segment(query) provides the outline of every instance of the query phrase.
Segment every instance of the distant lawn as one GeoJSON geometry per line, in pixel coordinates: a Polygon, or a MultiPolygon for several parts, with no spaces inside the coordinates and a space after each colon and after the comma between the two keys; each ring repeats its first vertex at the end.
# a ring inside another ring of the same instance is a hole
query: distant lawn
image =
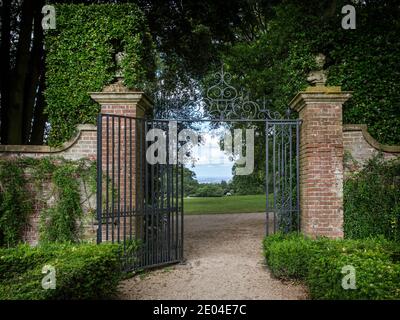
{"type": "Polygon", "coordinates": [[[266,202],[265,195],[239,195],[235,196],[213,197],[203,197],[184,198],[184,214],[201,214],[224,213],[238,213],[261,212],[265,212],[266,202]]]}

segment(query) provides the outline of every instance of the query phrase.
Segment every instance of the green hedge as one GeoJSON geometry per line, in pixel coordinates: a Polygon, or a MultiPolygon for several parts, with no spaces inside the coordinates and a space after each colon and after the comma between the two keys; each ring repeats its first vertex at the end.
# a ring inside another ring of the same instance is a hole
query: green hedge
{"type": "Polygon", "coordinates": [[[361,171],[347,179],[344,183],[344,231],[346,238],[358,239],[382,235],[389,239],[396,241],[400,241],[400,159],[389,161],[385,161],[381,154],[369,160],[361,171]]]}
{"type": "Polygon", "coordinates": [[[21,245],[15,248],[7,249],[0,249],[0,299],[14,300],[19,299],[37,300],[48,299],[97,299],[111,297],[116,293],[117,285],[121,278],[120,249],[118,245],[106,244],[99,245],[87,244],[74,245],[70,244],[48,244],[32,248],[26,245],[21,245]],[[54,267],[56,272],[56,289],[43,289],[41,283],[44,276],[42,269],[44,265],[50,265],[54,267]]]}
{"type": "Polygon", "coordinates": [[[104,85],[112,82],[116,71],[114,57],[117,52],[125,51],[126,55],[122,62],[124,81],[128,87],[150,91],[155,77],[155,60],[154,47],[144,15],[136,4],[97,4],[93,5],[75,4],[62,4],[55,7],[56,11],[57,23],[56,29],[47,31],[45,39],[46,55],[46,85],[45,96],[47,105],[46,109],[51,127],[48,139],[49,145],[58,145],[67,140],[71,137],[77,124],[84,123],[95,123],[99,107],[90,97],[88,92],[101,91],[104,85]]]}
{"type": "Polygon", "coordinates": [[[373,238],[361,240],[332,240],[324,238],[313,240],[302,235],[292,234],[287,235],[277,234],[264,238],[264,252],[267,263],[274,276],[283,279],[299,279],[305,282],[308,286],[311,298],[316,299],[400,299],[400,266],[399,262],[400,248],[398,244],[379,238],[373,238]],[[356,289],[343,289],[342,280],[345,275],[341,271],[346,264],[354,267],[356,272],[356,289]]]}

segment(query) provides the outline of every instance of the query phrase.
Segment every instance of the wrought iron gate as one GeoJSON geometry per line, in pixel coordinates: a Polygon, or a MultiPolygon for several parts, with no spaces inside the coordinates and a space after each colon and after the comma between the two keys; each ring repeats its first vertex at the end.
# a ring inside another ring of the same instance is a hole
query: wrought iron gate
{"type": "MultiPolygon", "coordinates": [[[[122,259],[125,270],[134,270],[182,261],[184,233],[183,204],[184,187],[183,182],[183,165],[178,160],[179,141],[170,139],[170,120],[160,119],[143,119],[119,115],[99,114],[98,119],[97,203],[97,217],[98,223],[97,242],[115,242],[122,243],[123,249],[122,259]],[[166,145],[166,163],[149,163],[146,153],[151,142],[147,140],[148,132],[153,129],[161,130],[165,133],[166,145]]],[[[183,109],[197,109],[198,115],[190,119],[178,119],[172,120],[179,123],[204,121],[229,124],[229,127],[255,125],[265,140],[265,183],[266,205],[266,234],[300,230],[299,177],[299,137],[300,121],[270,110],[266,106],[266,101],[258,102],[251,101],[229,84],[230,78],[222,71],[217,75],[217,83],[209,88],[203,98],[179,107],[183,109]]]]}
{"type": "Polygon", "coordinates": [[[134,270],[182,261],[183,253],[183,165],[170,160],[173,156],[170,150],[166,147],[166,164],[150,164],[146,159],[146,151],[150,143],[145,138],[150,129],[160,129],[165,131],[168,145],[168,122],[114,115],[102,114],[98,118],[98,154],[97,203],[101,203],[97,208],[97,218],[98,222],[97,243],[104,242],[121,243],[123,247],[122,259],[125,271],[134,270]]]}
{"type": "Polygon", "coordinates": [[[282,120],[266,121],[266,235],[280,231],[285,233],[300,230],[299,175],[299,132],[301,120],[288,120],[282,120]]]}

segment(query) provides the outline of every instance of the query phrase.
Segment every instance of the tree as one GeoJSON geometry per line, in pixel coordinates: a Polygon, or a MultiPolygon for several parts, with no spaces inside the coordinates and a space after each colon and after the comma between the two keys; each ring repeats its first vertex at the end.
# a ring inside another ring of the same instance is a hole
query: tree
{"type": "Polygon", "coordinates": [[[184,195],[187,196],[194,195],[199,185],[198,181],[197,180],[195,172],[194,172],[189,169],[185,167],[183,169],[183,179],[184,191],[184,195]]]}
{"type": "MultiPolygon", "coordinates": [[[[152,35],[157,47],[159,62],[158,66],[159,84],[157,97],[161,96],[162,101],[173,96],[183,101],[193,97],[199,79],[207,72],[211,63],[217,63],[219,48],[227,42],[231,43],[236,39],[231,27],[240,25],[244,7],[248,7],[245,0],[233,0],[228,7],[223,0],[214,1],[176,0],[165,1],[157,0],[138,0],[137,2],[146,15],[152,35]]],[[[1,26],[0,65],[1,69],[0,92],[1,96],[0,129],[1,144],[42,144],[46,135],[47,122],[46,99],[42,96],[45,89],[45,71],[44,58],[46,53],[43,46],[44,31],[41,27],[42,14],[41,9],[44,4],[73,3],[95,4],[104,3],[118,4],[127,2],[123,0],[47,0],[3,0],[1,8],[1,26]]]]}
{"type": "Polygon", "coordinates": [[[236,43],[226,50],[223,58],[228,70],[233,74],[235,85],[252,93],[254,99],[265,97],[272,100],[272,108],[284,114],[290,101],[299,90],[303,89],[308,85],[306,81],[307,73],[315,67],[314,56],[321,52],[327,57],[328,85],[341,85],[343,90],[353,90],[353,98],[344,105],[344,123],[367,123],[370,133],[382,143],[393,144],[400,144],[400,112],[399,103],[400,77],[400,57],[397,53],[400,48],[400,40],[398,36],[400,29],[400,7],[397,2],[389,0],[359,2],[355,4],[357,16],[357,26],[355,30],[344,30],[341,26],[341,9],[348,1],[311,1],[306,5],[298,1],[290,0],[276,5],[268,21],[268,32],[259,32],[254,40],[236,43]]]}

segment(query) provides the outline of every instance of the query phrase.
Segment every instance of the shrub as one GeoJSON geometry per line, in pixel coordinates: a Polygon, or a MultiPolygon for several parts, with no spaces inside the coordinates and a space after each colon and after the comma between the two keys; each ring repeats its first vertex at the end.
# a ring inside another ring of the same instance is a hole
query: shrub
{"type": "Polygon", "coordinates": [[[222,187],[218,184],[205,184],[199,186],[195,194],[196,197],[221,197],[224,195],[224,191],[222,187]]]}
{"type": "Polygon", "coordinates": [[[286,235],[282,233],[276,233],[276,234],[266,237],[263,244],[264,248],[264,254],[267,260],[269,266],[272,272],[276,277],[283,278],[292,278],[303,279],[307,274],[308,266],[312,253],[313,249],[315,249],[311,240],[303,236],[296,233],[291,233],[286,235]]]}
{"type": "Polygon", "coordinates": [[[382,237],[359,240],[334,240],[323,238],[313,240],[302,235],[294,234],[285,235],[278,233],[264,239],[264,252],[269,267],[274,276],[284,279],[290,278],[303,280],[308,285],[311,297],[315,299],[400,299],[400,264],[398,263],[400,254],[400,247],[397,243],[386,240],[382,237]],[[343,277],[342,268],[348,265],[354,266],[356,273],[356,290],[346,290],[341,286],[343,277]]]}
{"type": "Polygon", "coordinates": [[[366,250],[368,251],[353,253],[343,253],[335,255],[322,255],[315,259],[310,265],[310,269],[306,280],[309,288],[311,297],[315,299],[400,299],[400,290],[399,286],[400,280],[400,265],[394,263],[388,259],[388,255],[376,250],[366,250]],[[356,289],[343,289],[342,284],[342,280],[345,274],[341,272],[343,267],[349,265],[355,268],[356,289]]]}
{"type": "Polygon", "coordinates": [[[391,240],[400,241],[400,188],[398,180],[400,176],[400,159],[386,162],[380,154],[370,160],[362,170],[345,181],[344,186],[344,232],[346,238],[354,239],[382,235],[391,240]]]}
{"type": "Polygon", "coordinates": [[[67,243],[63,244],[49,244],[33,248],[23,245],[10,249],[0,250],[0,270],[1,274],[0,283],[0,299],[95,299],[109,297],[115,294],[118,282],[121,277],[120,258],[120,249],[118,245],[106,244],[96,245],[88,244],[74,245],[67,243]],[[52,265],[56,271],[56,289],[43,289],[41,283],[44,276],[42,269],[44,265],[52,265]]]}

